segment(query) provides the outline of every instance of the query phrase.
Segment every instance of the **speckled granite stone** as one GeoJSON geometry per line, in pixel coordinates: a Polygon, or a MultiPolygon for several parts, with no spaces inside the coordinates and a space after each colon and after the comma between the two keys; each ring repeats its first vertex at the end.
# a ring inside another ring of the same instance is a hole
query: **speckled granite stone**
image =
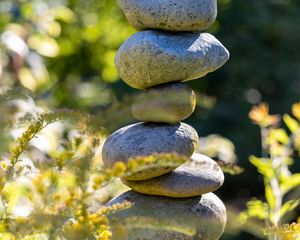
{"type": "Polygon", "coordinates": [[[132,106],[132,113],[135,118],[140,121],[149,122],[155,122],[174,123],[179,122],[187,118],[194,112],[196,105],[196,96],[194,92],[190,87],[185,84],[179,83],[175,83],[173,84],[167,84],[152,88],[148,90],[137,96],[132,106]]]}
{"type": "MultiPolygon", "coordinates": [[[[195,129],[184,123],[179,123],[174,125],[166,124],[142,123],[137,123],[122,128],[118,130],[109,137],[104,144],[102,151],[102,157],[106,166],[111,167],[117,162],[122,162],[127,163],[130,158],[141,156],[147,156],[156,153],[176,153],[179,155],[190,158],[198,144],[198,135],[195,129]]],[[[131,175],[125,179],[129,180],[143,180],[153,178],[169,172],[178,166],[172,168],[163,166],[164,167],[158,167],[154,169],[147,169],[136,174],[131,175]]]]}
{"type": "Polygon", "coordinates": [[[199,196],[206,193],[212,192],[218,189],[223,184],[224,180],[224,175],[221,169],[215,161],[205,156],[200,154],[194,153],[189,161],[179,167],[173,171],[164,175],[152,179],[141,181],[131,181],[123,180],[123,183],[135,191],[146,194],[180,198],[199,196]]]}
{"type": "Polygon", "coordinates": [[[118,0],[119,5],[123,11],[129,22],[132,25],[138,29],[158,29],[170,31],[200,31],[209,27],[215,21],[217,14],[217,0],[118,0]]]}
{"type": "Polygon", "coordinates": [[[176,34],[167,32],[151,31],[144,31],[135,34],[128,39],[120,48],[117,53],[115,59],[115,64],[120,77],[131,87],[139,89],[144,89],[169,82],[193,80],[204,76],[209,73],[214,71],[222,66],[229,59],[229,53],[225,47],[213,36],[207,33],[196,34],[192,33],[184,33],[176,34]]]}

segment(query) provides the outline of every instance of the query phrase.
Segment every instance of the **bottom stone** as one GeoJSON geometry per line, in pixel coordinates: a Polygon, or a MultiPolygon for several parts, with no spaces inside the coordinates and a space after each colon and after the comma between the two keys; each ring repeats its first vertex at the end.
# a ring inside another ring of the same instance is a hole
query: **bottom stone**
{"type": "Polygon", "coordinates": [[[212,193],[205,194],[201,196],[197,197],[181,199],[144,195],[133,191],[129,191],[108,202],[109,206],[114,204],[128,202],[132,204],[130,208],[119,211],[109,216],[113,234],[112,240],[202,240],[215,240],[219,239],[224,230],[226,222],[226,208],[220,199],[212,193]]]}

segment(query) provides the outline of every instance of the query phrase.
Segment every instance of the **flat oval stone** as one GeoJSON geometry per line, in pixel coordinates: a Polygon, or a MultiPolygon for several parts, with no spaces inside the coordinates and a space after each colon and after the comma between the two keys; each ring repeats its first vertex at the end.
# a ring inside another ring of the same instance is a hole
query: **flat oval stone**
{"type": "MultiPolygon", "coordinates": [[[[129,159],[141,156],[148,156],[157,153],[175,153],[185,157],[190,158],[198,144],[198,135],[195,129],[184,123],[179,123],[174,125],[166,124],[144,123],[137,123],[122,128],[118,130],[109,137],[104,144],[102,151],[102,157],[106,166],[111,167],[117,162],[122,162],[127,163],[129,159]]],[[[174,170],[178,166],[170,167],[161,166],[163,167],[150,168],[131,175],[125,178],[128,180],[144,180],[159,176],[174,170]]]]}
{"type": "Polygon", "coordinates": [[[135,191],[145,194],[171,197],[178,198],[182,198],[198,196],[207,193],[212,192],[216,190],[221,187],[224,181],[224,175],[221,169],[215,161],[203,155],[196,153],[194,153],[189,161],[179,167],[173,171],[164,175],[152,179],[141,181],[132,181],[122,180],[125,185],[126,185],[135,191]]]}
{"type": "Polygon", "coordinates": [[[213,24],[217,16],[217,0],[143,0],[119,0],[118,2],[126,17],[130,24],[139,29],[158,29],[170,31],[187,31],[191,32],[204,30],[213,24]]]}
{"type": "Polygon", "coordinates": [[[135,118],[140,121],[151,122],[155,122],[174,123],[179,122],[187,118],[194,112],[196,105],[196,96],[194,92],[190,87],[185,84],[179,83],[175,83],[173,84],[167,84],[152,88],[139,95],[135,100],[132,106],[132,113],[135,118]]]}
{"type": "Polygon", "coordinates": [[[143,195],[133,191],[129,191],[111,200],[108,205],[127,202],[133,204],[130,208],[116,212],[109,216],[113,233],[112,240],[201,240],[215,240],[219,239],[224,230],[226,222],[226,208],[220,199],[212,193],[205,194],[201,196],[190,198],[180,199],[164,197],[143,195]]]}
{"type": "Polygon", "coordinates": [[[193,80],[204,76],[209,73],[214,71],[222,66],[229,58],[229,53],[225,47],[213,36],[207,33],[195,34],[197,33],[183,33],[177,34],[168,32],[150,31],[144,31],[135,34],[128,39],[120,48],[117,53],[115,59],[115,64],[120,77],[131,87],[139,89],[144,89],[169,82],[193,80]]]}

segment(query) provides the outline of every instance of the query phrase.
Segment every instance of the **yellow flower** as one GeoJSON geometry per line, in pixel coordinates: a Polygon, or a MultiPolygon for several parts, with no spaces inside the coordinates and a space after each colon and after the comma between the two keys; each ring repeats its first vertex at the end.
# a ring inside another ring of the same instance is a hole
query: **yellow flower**
{"type": "Polygon", "coordinates": [[[95,239],[100,240],[107,240],[111,239],[112,235],[112,231],[111,233],[110,229],[108,225],[101,225],[98,230],[97,233],[98,231],[98,237],[95,239]]]}
{"type": "Polygon", "coordinates": [[[108,180],[106,175],[101,175],[94,177],[93,182],[93,186],[92,186],[95,191],[98,189],[99,189],[99,188],[104,182],[108,180]]]}
{"type": "Polygon", "coordinates": [[[272,227],[267,229],[265,229],[265,235],[272,236],[276,236],[280,237],[281,240],[299,240],[300,236],[300,227],[299,223],[291,223],[293,224],[288,224],[276,227],[272,227]]]}
{"type": "Polygon", "coordinates": [[[261,103],[260,105],[256,106],[253,107],[249,114],[249,117],[253,122],[261,127],[267,127],[277,125],[280,120],[280,119],[279,115],[270,115],[269,112],[269,106],[265,103],[261,103]]]}
{"type": "Polygon", "coordinates": [[[103,238],[108,238],[112,236],[112,233],[108,230],[104,230],[101,234],[100,236],[103,238]]]}
{"type": "Polygon", "coordinates": [[[114,165],[113,172],[113,176],[118,177],[122,176],[125,172],[126,171],[126,167],[124,163],[120,162],[118,162],[114,165]]]}

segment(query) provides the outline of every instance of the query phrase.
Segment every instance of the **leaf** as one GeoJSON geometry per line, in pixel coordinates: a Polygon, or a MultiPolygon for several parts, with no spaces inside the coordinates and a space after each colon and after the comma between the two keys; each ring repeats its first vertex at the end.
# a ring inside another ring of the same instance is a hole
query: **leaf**
{"type": "Polygon", "coordinates": [[[296,132],[300,127],[299,123],[293,118],[287,114],[285,114],[283,118],[284,122],[288,128],[292,133],[296,132]]]}
{"type": "Polygon", "coordinates": [[[286,145],[280,143],[276,140],[274,139],[270,141],[269,142],[269,154],[274,157],[280,157],[284,155],[287,150],[286,145]]]}
{"type": "Polygon", "coordinates": [[[295,117],[299,120],[300,120],[300,102],[296,103],[292,106],[292,112],[295,117]]]}
{"type": "Polygon", "coordinates": [[[274,169],[273,171],[272,161],[270,159],[264,158],[258,158],[254,156],[250,156],[250,162],[257,168],[258,172],[259,172],[264,176],[269,179],[271,179],[275,174],[274,169]]]}
{"type": "Polygon", "coordinates": [[[281,164],[284,165],[290,166],[294,164],[294,159],[289,157],[285,157],[287,158],[283,158],[281,161],[281,164]]]}
{"type": "Polygon", "coordinates": [[[282,183],[281,184],[280,189],[281,187],[281,191],[285,194],[290,191],[296,187],[298,187],[300,184],[300,173],[296,174],[294,174],[290,176],[282,183]]]}
{"type": "Polygon", "coordinates": [[[287,144],[289,141],[289,137],[285,130],[283,129],[272,129],[272,131],[271,129],[268,137],[267,142],[271,143],[275,140],[280,143],[283,144],[287,144]]]}
{"type": "Polygon", "coordinates": [[[248,201],[246,205],[247,206],[247,210],[243,212],[240,216],[241,219],[242,217],[245,221],[246,220],[249,218],[257,218],[261,220],[263,220],[267,219],[269,215],[268,206],[265,202],[264,202],[260,200],[254,199],[249,201],[248,201]]]}
{"type": "Polygon", "coordinates": [[[253,107],[249,113],[249,117],[253,122],[261,127],[265,127],[272,126],[276,125],[280,120],[280,119],[279,115],[270,115],[269,111],[269,107],[268,104],[264,103],[259,104],[261,105],[255,106],[253,107]]]}
{"type": "Polygon", "coordinates": [[[233,163],[225,163],[222,161],[217,161],[218,164],[221,168],[223,172],[231,175],[239,175],[243,173],[244,171],[245,170],[241,167],[233,163]]]}
{"type": "Polygon", "coordinates": [[[265,188],[265,196],[268,204],[270,208],[270,209],[274,209],[276,206],[276,198],[273,191],[271,186],[270,185],[266,185],[265,188]]]}
{"type": "Polygon", "coordinates": [[[31,48],[35,50],[41,55],[46,57],[53,58],[58,56],[60,52],[60,48],[56,40],[53,38],[47,36],[37,35],[33,35],[28,39],[28,43],[31,48]]]}
{"type": "Polygon", "coordinates": [[[36,79],[33,74],[31,70],[29,68],[23,67],[24,68],[20,68],[18,73],[18,77],[22,85],[27,88],[34,92],[35,91],[37,87],[37,83],[36,79]]]}
{"type": "Polygon", "coordinates": [[[280,216],[281,218],[284,217],[285,213],[286,215],[287,213],[292,211],[298,207],[300,203],[300,199],[295,199],[297,200],[291,200],[285,203],[282,207],[280,211],[280,216]]]}
{"type": "Polygon", "coordinates": [[[64,22],[69,23],[73,22],[75,20],[75,16],[73,11],[72,10],[68,8],[63,6],[59,6],[59,7],[51,9],[50,11],[50,15],[51,15],[56,19],[64,22]]]}

